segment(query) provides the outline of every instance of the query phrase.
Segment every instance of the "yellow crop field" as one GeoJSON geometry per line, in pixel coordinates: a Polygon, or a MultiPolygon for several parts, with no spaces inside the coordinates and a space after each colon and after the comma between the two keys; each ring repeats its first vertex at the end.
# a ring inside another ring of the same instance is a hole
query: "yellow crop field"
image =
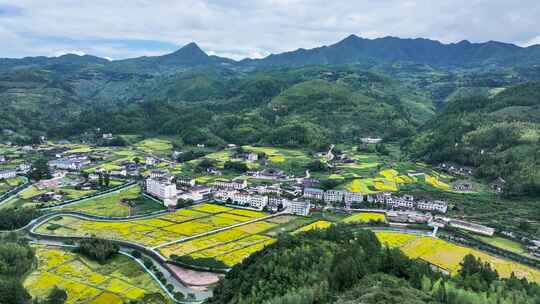
{"type": "Polygon", "coordinates": [[[243,209],[235,209],[230,211],[227,213],[234,214],[244,216],[252,218],[260,218],[269,215],[263,212],[249,210],[243,209]]]}
{"type": "Polygon", "coordinates": [[[442,181],[440,180],[436,177],[429,175],[426,174],[425,177],[425,182],[436,188],[443,190],[450,190],[450,186],[442,181]]]}
{"type": "Polygon", "coordinates": [[[419,237],[419,236],[412,234],[402,233],[379,231],[377,232],[375,232],[375,233],[381,244],[386,246],[393,247],[400,247],[413,240],[419,237]]]}
{"type": "Polygon", "coordinates": [[[86,259],[74,253],[50,247],[39,246],[35,248],[39,267],[24,280],[24,285],[32,296],[42,298],[46,297],[54,286],[64,289],[69,297],[66,303],[72,304],[77,303],[123,303],[133,300],[142,300],[146,294],[160,293],[164,303],[170,303],[159,287],[146,272],[127,257],[119,255],[105,264],[100,264],[86,259]],[[116,274],[129,269],[129,277],[116,274]]]}
{"type": "MultiPolygon", "coordinates": [[[[198,210],[186,209],[178,210],[174,212],[146,219],[123,221],[106,221],[86,220],[70,216],[50,220],[37,228],[37,232],[44,234],[64,236],[94,236],[109,239],[131,241],[146,246],[154,247],[164,243],[234,225],[264,216],[266,213],[248,210],[225,208],[215,205],[200,205],[198,210]],[[214,214],[200,211],[215,207],[219,208],[211,211],[224,210],[228,211],[214,214]]],[[[246,227],[240,227],[240,231],[247,229],[247,233],[255,233],[272,228],[273,224],[262,222],[250,224],[246,227]]]]}
{"type": "Polygon", "coordinates": [[[366,179],[355,179],[345,187],[347,190],[353,192],[359,192],[367,194],[372,194],[377,192],[372,190],[371,189],[370,191],[369,186],[374,186],[373,179],[369,178],[364,178],[366,179]]]}
{"type": "Polygon", "coordinates": [[[192,207],[191,209],[203,212],[215,214],[216,213],[226,212],[234,209],[218,205],[212,204],[200,204],[192,207]]]}
{"type": "Polygon", "coordinates": [[[252,235],[247,237],[242,238],[235,241],[212,247],[192,253],[189,255],[195,258],[204,257],[214,257],[226,254],[239,249],[239,248],[243,248],[259,243],[264,242],[268,242],[273,239],[265,236],[256,235],[252,235]]]}
{"type": "Polygon", "coordinates": [[[297,233],[301,232],[308,231],[316,229],[325,229],[331,226],[333,224],[332,223],[327,221],[321,220],[315,222],[302,227],[293,232],[293,233],[297,233]]]}
{"type": "Polygon", "coordinates": [[[540,271],[516,262],[493,256],[478,250],[458,245],[439,239],[431,237],[416,237],[410,236],[406,237],[398,236],[399,232],[392,235],[377,232],[377,235],[383,244],[386,240],[389,242],[394,242],[392,246],[399,246],[404,253],[412,258],[420,258],[439,267],[446,269],[453,273],[459,270],[459,264],[467,254],[472,254],[485,262],[490,263],[493,268],[497,270],[502,277],[509,277],[513,271],[519,277],[524,277],[531,281],[540,282],[540,271]]]}
{"type": "Polygon", "coordinates": [[[392,191],[394,192],[398,190],[396,182],[392,181],[394,180],[384,179],[378,179],[373,181],[373,184],[376,190],[377,189],[379,191],[392,191]]]}
{"type": "Polygon", "coordinates": [[[393,178],[399,175],[398,171],[397,171],[393,169],[387,169],[380,172],[379,173],[380,175],[385,177],[388,178],[393,178]]]}
{"type": "Polygon", "coordinates": [[[263,249],[267,246],[275,242],[274,238],[266,241],[262,242],[240,249],[215,257],[216,259],[221,261],[227,265],[231,267],[241,262],[250,255],[254,253],[263,249]]]}
{"type": "Polygon", "coordinates": [[[360,222],[379,221],[386,221],[386,217],[383,213],[367,212],[361,212],[352,215],[342,220],[346,223],[356,222],[360,222]]]}
{"type": "Polygon", "coordinates": [[[228,230],[213,234],[207,236],[184,242],[178,243],[163,247],[159,249],[164,256],[169,257],[173,254],[180,256],[189,254],[193,252],[201,250],[224,243],[236,240],[245,236],[249,234],[235,228],[234,228],[228,230]]]}
{"type": "Polygon", "coordinates": [[[278,225],[273,223],[262,221],[257,221],[259,222],[255,222],[237,227],[234,229],[238,230],[243,231],[243,232],[253,234],[260,233],[273,228],[278,225]]]}

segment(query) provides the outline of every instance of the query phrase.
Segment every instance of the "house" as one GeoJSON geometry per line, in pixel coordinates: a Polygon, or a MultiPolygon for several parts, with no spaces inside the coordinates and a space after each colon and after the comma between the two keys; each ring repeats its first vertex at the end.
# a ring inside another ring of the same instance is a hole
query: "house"
{"type": "Polygon", "coordinates": [[[391,222],[410,223],[424,223],[431,222],[432,218],[431,214],[427,213],[423,213],[411,211],[388,211],[386,214],[387,220],[391,222]]]}
{"type": "Polygon", "coordinates": [[[172,183],[168,179],[164,178],[147,178],[145,183],[146,185],[146,192],[153,196],[163,200],[165,206],[169,207],[170,206],[175,206],[177,203],[177,192],[176,185],[172,183]]]}
{"type": "Polygon", "coordinates": [[[178,176],[176,180],[177,185],[189,187],[194,187],[196,183],[196,180],[188,176],[178,176]]]}
{"type": "Polygon", "coordinates": [[[305,188],[314,188],[318,186],[319,186],[320,182],[318,179],[310,178],[302,178],[300,181],[301,186],[305,188]]]}
{"type": "Polygon", "coordinates": [[[19,171],[24,174],[28,173],[31,169],[31,164],[27,163],[23,163],[19,165],[19,171]]]}
{"type": "Polygon", "coordinates": [[[282,202],[285,212],[296,215],[307,216],[309,215],[311,207],[311,205],[309,202],[305,201],[290,200],[284,199],[282,202]]]}
{"type": "Polygon", "coordinates": [[[156,158],[152,157],[150,157],[150,156],[145,158],[145,164],[149,166],[157,165],[158,161],[156,158]]]}
{"type": "Polygon", "coordinates": [[[112,140],[113,138],[113,137],[112,133],[104,133],[103,135],[102,133],[102,138],[108,140],[112,140]]]}
{"type": "Polygon", "coordinates": [[[88,179],[91,180],[97,180],[99,179],[99,175],[94,173],[90,173],[88,176],[88,179]]]}
{"type": "Polygon", "coordinates": [[[251,195],[246,193],[236,192],[229,192],[226,199],[230,199],[234,204],[236,204],[256,209],[261,211],[268,203],[268,197],[259,195],[251,195]]]}
{"type": "Polygon", "coordinates": [[[177,160],[183,152],[177,151],[176,150],[172,152],[171,157],[173,160],[177,160]]]}
{"type": "Polygon", "coordinates": [[[210,197],[212,193],[212,189],[210,187],[204,186],[195,186],[190,189],[186,192],[183,193],[178,197],[183,199],[197,201],[201,201],[210,197]]]}
{"type": "Polygon", "coordinates": [[[458,181],[453,184],[453,189],[456,191],[465,192],[469,192],[474,191],[474,187],[472,183],[473,182],[465,181],[458,181]]]}
{"type": "Polygon", "coordinates": [[[63,158],[55,160],[52,160],[48,162],[48,166],[53,169],[74,170],[78,171],[78,170],[82,169],[82,167],[91,163],[91,161],[87,158],[89,157],[81,156],[77,157],[73,157],[63,158]]]}
{"type": "Polygon", "coordinates": [[[304,188],[303,193],[303,197],[309,199],[320,200],[321,202],[324,198],[324,192],[322,189],[312,188],[304,188]]]}
{"type": "Polygon", "coordinates": [[[222,172],[216,168],[212,167],[210,167],[206,169],[206,172],[213,175],[218,175],[218,176],[222,175],[222,172]]]}
{"type": "Polygon", "coordinates": [[[437,211],[442,213],[446,213],[448,208],[448,203],[444,201],[438,200],[433,201],[429,201],[421,200],[423,201],[418,201],[416,205],[416,208],[420,210],[433,211],[437,211]]]}
{"type": "Polygon", "coordinates": [[[364,144],[376,144],[381,142],[382,140],[383,139],[379,138],[363,137],[365,138],[361,138],[360,141],[364,144]]]}
{"type": "Polygon", "coordinates": [[[349,205],[353,203],[359,203],[363,202],[364,198],[362,193],[356,192],[352,192],[346,191],[344,195],[344,200],[347,205],[349,205]]]}
{"type": "Polygon", "coordinates": [[[152,178],[160,178],[166,176],[169,172],[166,170],[162,169],[158,169],[156,170],[152,170],[149,175],[152,178]]]}
{"type": "Polygon", "coordinates": [[[506,182],[503,178],[499,177],[497,179],[493,181],[490,185],[491,189],[497,193],[502,193],[502,192],[504,189],[506,182]]]}
{"type": "Polygon", "coordinates": [[[16,177],[17,173],[17,171],[13,169],[9,169],[5,170],[1,170],[0,173],[0,179],[7,179],[11,178],[16,177]]]}
{"type": "Polygon", "coordinates": [[[340,190],[329,190],[324,193],[324,201],[327,202],[342,202],[344,198],[345,192],[346,191],[340,190]]]}
{"type": "Polygon", "coordinates": [[[258,159],[258,155],[257,153],[249,152],[238,153],[237,157],[245,160],[251,162],[257,161],[258,159]]]}
{"type": "Polygon", "coordinates": [[[116,176],[127,177],[128,173],[127,170],[123,169],[121,170],[114,170],[110,171],[110,175],[112,176],[116,176]]]}
{"type": "Polygon", "coordinates": [[[217,181],[214,183],[214,187],[222,189],[226,189],[239,190],[247,188],[248,185],[246,180],[241,181],[243,182],[231,181],[217,181]]]}
{"type": "Polygon", "coordinates": [[[6,159],[4,155],[0,155],[0,163],[5,163],[6,161],[6,159]]]}

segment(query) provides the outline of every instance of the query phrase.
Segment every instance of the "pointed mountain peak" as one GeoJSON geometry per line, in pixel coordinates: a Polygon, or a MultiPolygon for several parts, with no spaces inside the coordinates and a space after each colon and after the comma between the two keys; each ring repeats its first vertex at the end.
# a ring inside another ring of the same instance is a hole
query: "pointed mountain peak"
{"type": "Polygon", "coordinates": [[[208,57],[208,55],[194,42],[192,42],[187,44],[178,50],[169,55],[178,56],[187,56],[192,58],[196,57],[199,58],[204,57],[208,57]]]}

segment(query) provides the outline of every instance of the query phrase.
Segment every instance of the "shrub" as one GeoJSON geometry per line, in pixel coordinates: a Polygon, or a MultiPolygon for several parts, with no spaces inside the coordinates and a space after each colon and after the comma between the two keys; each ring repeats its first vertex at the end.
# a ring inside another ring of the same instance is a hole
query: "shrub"
{"type": "Polygon", "coordinates": [[[109,259],[118,253],[119,249],[118,245],[111,241],[102,239],[94,238],[82,240],[79,244],[79,247],[77,251],[91,259],[95,260],[102,263],[109,259]]]}

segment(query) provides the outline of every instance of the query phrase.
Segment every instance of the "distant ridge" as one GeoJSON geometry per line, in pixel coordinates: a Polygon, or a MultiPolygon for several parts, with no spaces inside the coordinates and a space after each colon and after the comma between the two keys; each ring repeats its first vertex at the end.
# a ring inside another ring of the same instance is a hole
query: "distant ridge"
{"type": "Polygon", "coordinates": [[[0,59],[0,71],[16,67],[40,67],[60,64],[77,65],[100,65],[109,66],[114,69],[143,72],[149,72],[201,66],[224,66],[240,68],[250,68],[280,66],[367,64],[371,65],[400,62],[429,65],[447,68],[468,68],[494,66],[502,67],[513,66],[536,65],[540,64],[540,45],[535,45],[528,47],[521,47],[513,44],[491,41],[480,43],[472,43],[466,40],[455,43],[444,44],[438,41],[422,38],[411,39],[407,38],[387,37],[372,39],[361,38],[355,35],[350,35],[344,39],[334,44],[308,49],[301,48],[294,51],[273,54],[261,59],[246,59],[239,61],[217,56],[210,56],[206,53],[194,42],[189,43],[176,51],[162,56],[142,57],[113,61],[89,55],[82,56],[71,54],[55,57],[28,57],[20,59],[0,59]]]}

